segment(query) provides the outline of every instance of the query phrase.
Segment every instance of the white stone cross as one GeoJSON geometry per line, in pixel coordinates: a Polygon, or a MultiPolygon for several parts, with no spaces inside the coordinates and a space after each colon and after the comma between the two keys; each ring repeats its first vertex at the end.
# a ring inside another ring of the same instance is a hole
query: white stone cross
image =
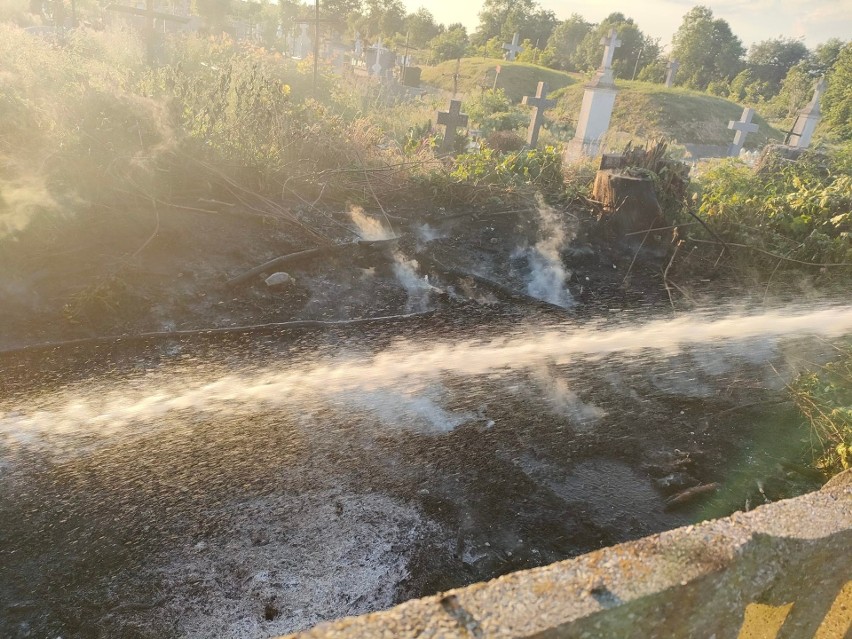
{"type": "Polygon", "coordinates": [[[376,54],[376,59],[374,65],[372,66],[372,70],[375,75],[379,77],[381,76],[384,69],[383,65],[381,64],[382,54],[388,51],[383,45],[380,37],[374,47],[376,54]]]}
{"type": "Polygon", "coordinates": [[[811,101],[811,105],[818,105],[821,98],[827,89],[827,85],[826,81],[825,76],[822,76],[815,85],[815,91],[811,101]]]}
{"type": "Polygon", "coordinates": [[[540,129],[543,123],[545,110],[556,105],[556,101],[545,98],[549,90],[546,82],[539,82],[535,96],[524,96],[522,104],[533,107],[533,113],[528,131],[527,144],[532,148],[537,147],[538,138],[540,129]]]}
{"type": "Polygon", "coordinates": [[[299,23],[300,30],[300,34],[297,41],[297,57],[302,58],[306,58],[311,50],[311,41],[308,32],[310,25],[307,23],[299,23]]]}
{"type": "Polygon", "coordinates": [[[354,45],[354,51],[356,58],[360,58],[363,52],[363,42],[361,38],[360,32],[356,31],[356,35],[354,45]]]}
{"type": "Polygon", "coordinates": [[[733,143],[729,148],[728,153],[729,157],[737,157],[742,149],[747,136],[750,133],[757,132],[760,127],[756,124],[750,123],[755,112],[754,109],[746,107],[743,111],[740,121],[729,121],[728,128],[737,131],[733,143]]]}
{"type": "Polygon", "coordinates": [[[437,123],[446,127],[445,133],[439,149],[441,154],[448,154],[453,152],[456,136],[456,128],[461,127],[466,127],[468,123],[468,115],[460,112],[461,108],[461,100],[451,100],[448,112],[438,112],[437,117],[437,123]]]}
{"type": "Polygon", "coordinates": [[[673,59],[668,62],[667,67],[667,72],[665,82],[665,86],[668,88],[672,88],[676,74],[679,68],[680,63],[676,60],[673,59]]]}
{"type": "Polygon", "coordinates": [[[509,61],[514,61],[519,53],[524,49],[519,43],[520,41],[520,34],[515,32],[511,44],[505,43],[502,45],[502,49],[506,51],[505,58],[509,61]]]}
{"type": "Polygon", "coordinates": [[[600,44],[605,45],[605,49],[601,69],[609,69],[612,67],[612,63],[616,48],[620,47],[622,43],[618,38],[616,29],[612,28],[609,34],[601,39],[600,44]]]}

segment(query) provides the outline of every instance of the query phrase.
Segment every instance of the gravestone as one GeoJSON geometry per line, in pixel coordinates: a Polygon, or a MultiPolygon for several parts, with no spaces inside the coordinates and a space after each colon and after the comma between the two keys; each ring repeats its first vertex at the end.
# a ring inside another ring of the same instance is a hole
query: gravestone
{"type": "Polygon", "coordinates": [[[570,162],[585,156],[594,156],[598,154],[604,136],[608,130],[617,91],[614,82],[612,67],[612,62],[615,51],[621,44],[615,29],[611,29],[609,34],[600,41],[605,47],[601,66],[592,81],[586,85],[577,127],[574,137],[565,148],[564,161],[570,162]]]}
{"type": "Polygon", "coordinates": [[[300,22],[298,25],[300,29],[300,33],[295,44],[294,58],[306,59],[311,52],[312,48],[312,42],[308,33],[310,26],[310,24],[306,22],[300,22]]]}
{"type": "Polygon", "coordinates": [[[468,123],[468,115],[460,112],[461,108],[461,101],[457,100],[451,100],[449,108],[447,112],[438,112],[437,117],[437,124],[446,127],[444,136],[439,149],[439,154],[450,154],[454,152],[455,141],[457,136],[456,129],[460,127],[466,127],[468,123]]]}
{"type": "Polygon", "coordinates": [[[354,47],[354,54],[356,58],[360,59],[363,54],[363,42],[361,38],[360,32],[356,32],[355,36],[354,47]]]}
{"type": "Polygon", "coordinates": [[[153,62],[156,54],[156,21],[160,20],[164,25],[166,21],[187,24],[191,20],[187,17],[155,11],[154,6],[154,0],[146,0],[144,9],[112,4],[107,6],[106,9],[115,12],[128,14],[134,16],[140,16],[144,18],[144,31],[143,33],[146,44],[147,53],[149,62],[153,62]]]}
{"type": "Polygon", "coordinates": [[[543,123],[545,110],[556,105],[556,101],[547,99],[548,87],[545,82],[539,82],[535,96],[524,96],[522,104],[533,107],[533,113],[531,119],[527,137],[527,144],[532,148],[537,147],[538,138],[540,129],[543,123]]]}
{"type": "Polygon", "coordinates": [[[511,43],[503,43],[502,48],[505,52],[505,59],[509,61],[514,61],[519,53],[523,50],[523,47],[519,45],[520,39],[519,33],[514,33],[513,38],[511,43]]]}
{"type": "Polygon", "coordinates": [[[793,126],[788,136],[787,143],[794,148],[805,149],[809,146],[813,135],[820,118],[820,100],[826,89],[826,81],[823,76],[816,84],[814,94],[811,101],[803,109],[799,111],[793,126]]]}
{"type": "Polygon", "coordinates": [[[736,131],[733,144],[728,148],[728,157],[738,157],[744,145],[746,138],[749,133],[757,132],[759,128],[758,125],[751,122],[754,114],[754,109],[746,107],[743,111],[740,121],[729,121],[728,128],[736,131]]]}
{"type": "Polygon", "coordinates": [[[368,50],[367,63],[368,74],[372,75],[382,80],[387,80],[393,67],[396,57],[394,53],[383,45],[381,37],[375,45],[368,50]]]}
{"type": "Polygon", "coordinates": [[[667,65],[667,70],[665,82],[665,86],[668,88],[672,88],[679,66],[679,62],[676,60],[670,60],[667,65]]]}

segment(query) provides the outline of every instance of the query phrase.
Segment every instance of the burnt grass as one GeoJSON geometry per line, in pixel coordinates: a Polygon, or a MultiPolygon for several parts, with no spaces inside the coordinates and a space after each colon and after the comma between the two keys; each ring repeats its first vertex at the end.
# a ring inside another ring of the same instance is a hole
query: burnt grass
{"type": "MultiPolygon", "coordinates": [[[[462,380],[445,380],[450,404],[476,412],[486,396],[498,397],[480,417],[438,437],[414,431],[365,434],[362,418],[330,415],[321,443],[298,437],[283,416],[264,411],[238,424],[209,417],[191,426],[178,426],[68,460],[33,453],[21,463],[29,471],[2,476],[5,492],[0,505],[0,597],[1,636],[178,637],[177,617],[187,611],[151,569],[174,545],[222,540],[250,522],[223,514],[231,504],[328,487],[362,494],[379,493],[411,505],[438,528],[407,549],[409,577],[397,586],[396,602],[563,559],[619,542],[813,489],[818,483],[788,469],[803,461],[800,425],[783,392],[757,384],[758,372],[743,366],[700,397],[661,391],[654,380],[672,367],[668,361],[626,363],[612,359],[578,370],[555,371],[582,382],[581,400],[607,409],[600,426],[585,430],[542,409],[533,395],[504,393],[503,380],[472,389],[462,380]],[[687,487],[719,482],[716,494],[667,511],[663,500],[687,487]],[[634,499],[651,508],[630,510],[634,499]]],[[[582,321],[626,310],[651,316],[672,311],[662,277],[668,258],[666,237],[654,238],[643,247],[607,240],[563,210],[563,222],[576,239],[561,251],[576,306],[568,311],[507,294],[522,293],[529,266],[517,250],[541,239],[537,213],[533,208],[514,213],[482,210],[459,215],[433,210],[426,219],[390,218],[400,237],[385,251],[339,251],[287,270],[296,283],[280,289],[266,287],[261,278],[230,289],[225,281],[272,258],[313,247],[293,226],[269,216],[180,210],[130,211],[118,218],[91,214],[47,230],[33,227],[0,255],[6,281],[0,319],[4,326],[0,355],[8,396],[57,388],[92,377],[116,379],[156,368],[186,353],[236,367],[245,361],[292,357],[366,337],[374,350],[401,336],[417,341],[445,334],[474,336],[518,322],[582,321]],[[297,320],[341,320],[411,313],[409,297],[394,275],[394,253],[440,266],[419,270],[437,290],[431,296],[432,315],[355,328],[238,330],[228,334],[140,338],[45,347],[37,345],[104,336],[246,326],[297,320]],[[498,289],[462,275],[466,271],[501,285],[498,289]],[[423,239],[424,223],[440,237],[423,239]]],[[[696,300],[730,289],[698,262],[678,275],[696,300]]],[[[325,231],[337,244],[358,239],[346,211],[329,211],[325,231]]],[[[289,614],[284,602],[258,601],[257,618],[271,624],[289,614]]]]}

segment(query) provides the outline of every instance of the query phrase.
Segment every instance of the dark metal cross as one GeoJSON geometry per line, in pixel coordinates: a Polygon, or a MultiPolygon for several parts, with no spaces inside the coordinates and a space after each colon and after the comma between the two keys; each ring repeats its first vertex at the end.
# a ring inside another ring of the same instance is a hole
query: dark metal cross
{"type": "Polygon", "coordinates": [[[448,112],[438,112],[437,117],[437,123],[446,127],[445,133],[439,149],[440,154],[449,154],[453,152],[456,135],[456,129],[459,127],[466,127],[468,123],[468,115],[460,113],[461,107],[461,100],[451,100],[448,112]]]}
{"type": "Polygon", "coordinates": [[[536,96],[524,96],[522,102],[524,105],[533,107],[533,112],[528,131],[527,140],[528,147],[535,148],[537,145],[539,132],[544,120],[544,114],[545,110],[556,105],[556,101],[545,98],[549,90],[546,82],[538,82],[536,96]]]}
{"type": "Polygon", "coordinates": [[[107,10],[138,16],[145,17],[144,36],[146,44],[149,62],[153,62],[155,58],[155,51],[156,47],[155,36],[155,24],[156,20],[169,21],[185,24],[191,20],[187,17],[154,11],[154,0],[146,0],[146,8],[142,9],[121,5],[111,4],[106,7],[107,10]]]}

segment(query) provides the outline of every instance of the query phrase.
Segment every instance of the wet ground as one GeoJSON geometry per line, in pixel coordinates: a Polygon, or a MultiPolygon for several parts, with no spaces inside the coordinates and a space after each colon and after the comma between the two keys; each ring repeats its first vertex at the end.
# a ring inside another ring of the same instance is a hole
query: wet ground
{"type": "Polygon", "coordinates": [[[270,637],[333,618],[383,608],[401,600],[547,563],[640,536],[810,490],[819,484],[798,466],[809,453],[808,436],[786,399],[785,386],[796,372],[830,358],[833,341],[852,335],[852,308],[829,303],[745,311],[732,306],[672,315],[670,309],[567,311],[458,302],[439,314],[387,323],[321,330],[284,330],[93,344],[11,353],[1,358],[6,388],[0,410],[0,637],[270,637]],[[707,487],[693,500],[666,501],[697,486],[707,487]]]}

